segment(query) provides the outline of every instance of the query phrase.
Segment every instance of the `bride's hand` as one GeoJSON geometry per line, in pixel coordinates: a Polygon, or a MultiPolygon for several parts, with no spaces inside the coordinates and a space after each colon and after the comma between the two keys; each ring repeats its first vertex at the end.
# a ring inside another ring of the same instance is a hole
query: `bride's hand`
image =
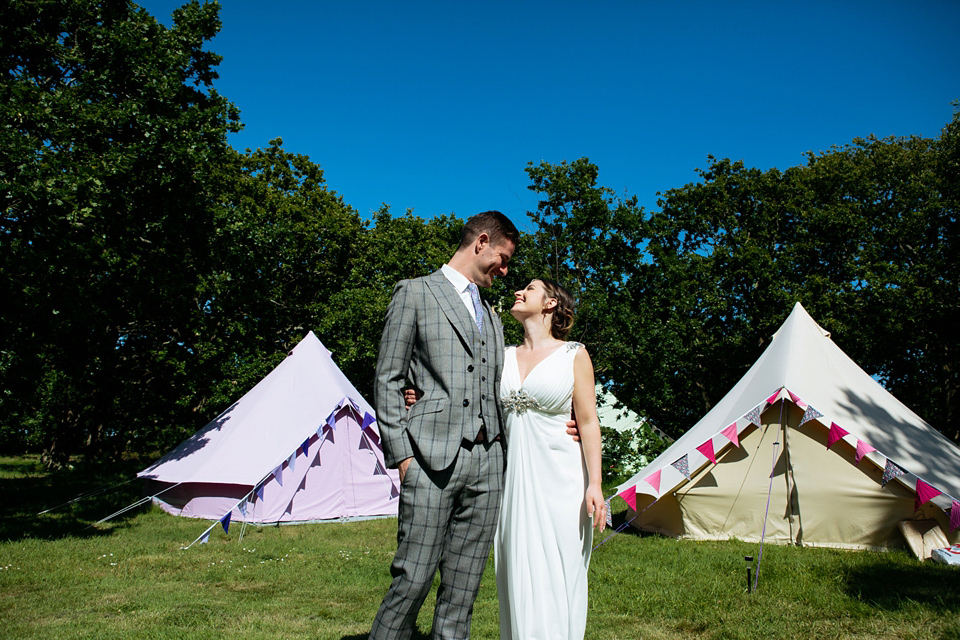
{"type": "Polygon", "coordinates": [[[591,485],[587,488],[585,497],[587,512],[593,519],[593,526],[602,532],[606,525],[606,517],[607,519],[606,507],[602,492],[599,486],[591,485]]]}

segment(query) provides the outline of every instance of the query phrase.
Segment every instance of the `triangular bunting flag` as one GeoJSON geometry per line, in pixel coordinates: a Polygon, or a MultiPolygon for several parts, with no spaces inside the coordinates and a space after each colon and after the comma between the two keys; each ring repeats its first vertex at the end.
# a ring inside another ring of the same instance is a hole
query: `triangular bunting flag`
{"type": "Polygon", "coordinates": [[[721,434],[727,438],[734,446],[739,447],[739,443],[737,430],[737,426],[736,421],[722,431],[721,430],[721,434]]]}
{"type": "Polygon", "coordinates": [[[225,533],[228,533],[229,526],[230,524],[232,511],[229,511],[220,521],[223,527],[225,533]]]}
{"type": "Polygon", "coordinates": [[[334,442],[334,430],[329,425],[324,427],[325,439],[331,441],[329,442],[334,442]]]}
{"type": "Polygon", "coordinates": [[[392,481],[391,484],[391,499],[395,498],[399,496],[399,492],[396,486],[392,481]]]}
{"type": "Polygon", "coordinates": [[[888,458],[886,462],[884,473],[882,479],[882,486],[885,486],[890,481],[902,475],[906,472],[888,458]]]}
{"type": "MultiPolygon", "coordinates": [[[[645,478],[644,481],[654,488],[654,489],[658,494],[660,490],[661,474],[661,470],[657,470],[645,478]]],[[[634,490],[635,493],[635,487],[634,490]]]]}
{"type": "Polygon", "coordinates": [[[365,413],[363,419],[361,426],[362,429],[366,429],[375,422],[375,417],[369,413],[365,413]]]}
{"type": "Polygon", "coordinates": [[[296,457],[296,452],[292,453],[288,459],[288,466],[290,471],[293,472],[295,471],[296,457]]]}
{"type": "Polygon", "coordinates": [[[371,446],[365,432],[361,432],[360,442],[358,447],[361,451],[363,449],[372,450],[371,446]]]}
{"type": "Polygon", "coordinates": [[[766,403],[769,404],[774,404],[777,400],[780,394],[780,390],[779,389],[769,397],[767,398],[766,403]]]}
{"type": "Polygon", "coordinates": [[[335,429],[336,427],[336,420],[335,413],[337,412],[331,412],[327,419],[327,426],[331,429],[335,429]]]}
{"type": "MultiPolygon", "coordinates": [[[[625,490],[618,495],[625,500],[632,510],[636,512],[636,486],[634,485],[625,490]]],[[[659,485],[659,478],[657,482],[659,485]]]]}
{"type": "Polygon", "coordinates": [[[273,474],[276,479],[278,484],[282,487],[282,464],[273,470],[273,474]]]}
{"type": "Polygon", "coordinates": [[[799,426],[804,424],[809,421],[820,418],[823,414],[819,412],[810,405],[807,405],[807,407],[802,418],[799,426]]]}
{"type": "Polygon", "coordinates": [[[204,533],[201,537],[199,541],[200,544],[206,544],[209,540],[210,532],[208,529],[208,531],[204,533]]]}
{"type": "Polygon", "coordinates": [[[788,393],[791,399],[794,404],[801,408],[805,408],[806,406],[804,402],[797,396],[792,392],[788,390],[788,393]]]}
{"type": "Polygon", "coordinates": [[[717,463],[715,455],[713,443],[712,439],[705,442],[697,447],[698,452],[699,451],[714,464],[717,463]]]}
{"type": "Polygon", "coordinates": [[[753,409],[743,416],[756,426],[760,427],[762,426],[761,421],[761,417],[762,413],[761,406],[758,406],[753,409]]]}
{"type": "Polygon", "coordinates": [[[950,531],[952,532],[957,529],[960,525],[960,502],[953,500],[950,515],[950,531]]]}
{"type": "Polygon", "coordinates": [[[918,478],[917,481],[916,488],[915,511],[919,510],[922,505],[938,496],[942,493],[940,490],[935,488],[918,478]]]}
{"type": "Polygon", "coordinates": [[[375,466],[374,475],[387,475],[386,471],[379,461],[380,460],[377,460],[375,466]]]}
{"type": "Polygon", "coordinates": [[[867,454],[877,450],[869,444],[862,440],[858,440],[855,461],[855,465],[859,465],[862,458],[867,454]]]}
{"type": "Polygon", "coordinates": [[[838,441],[849,433],[834,422],[832,422],[828,436],[827,443],[827,449],[829,449],[838,441]]]}
{"type": "Polygon", "coordinates": [[[256,496],[258,500],[262,501],[264,496],[264,485],[262,484],[256,488],[255,493],[256,496]]]}
{"type": "Polygon", "coordinates": [[[244,517],[246,517],[246,510],[247,500],[245,499],[240,502],[239,506],[239,510],[244,517]]]}
{"type": "Polygon", "coordinates": [[[685,478],[690,479],[690,475],[687,455],[685,454],[679,459],[672,463],[672,466],[682,473],[685,478]]]}
{"type": "Polygon", "coordinates": [[[612,517],[611,508],[610,504],[611,498],[607,498],[605,501],[606,525],[612,528],[613,524],[612,517]]]}
{"type": "Polygon", "coordinates": [[[301,446],[301,450],[303,451],[304,457],[307,457],[309,452],[309,438],[308,438],[306,439],[305,439],[301,446]]]}

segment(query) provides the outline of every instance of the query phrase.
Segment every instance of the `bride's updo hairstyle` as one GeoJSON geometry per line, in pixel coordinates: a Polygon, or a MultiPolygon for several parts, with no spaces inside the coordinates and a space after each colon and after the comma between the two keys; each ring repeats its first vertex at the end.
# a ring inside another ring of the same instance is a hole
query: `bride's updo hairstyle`
{"type": "Polygon", "coordinates": [[[566,289],[554,281],[542,278],[537,278],[543,285],[546,297],[557,299],[557,305],[552,312],[551,327],[551,335],[558,340],[564,340],[569,334],[574,322],[574,311],[575,305],[573,297],[566,289]]]}

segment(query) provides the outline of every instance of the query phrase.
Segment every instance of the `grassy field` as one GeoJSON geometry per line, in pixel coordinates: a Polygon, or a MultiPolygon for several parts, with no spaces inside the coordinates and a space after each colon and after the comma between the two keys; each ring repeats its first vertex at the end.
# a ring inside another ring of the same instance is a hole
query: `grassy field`
{"type": "MultiPolygon", "coordinates": [[[[53,475],[42,472],[35,458],[0,458],[0,638],[328,638],[340,640],[364,638],[389,580],[388,567],[394,550],[395,520],[258,528],[232,525],[228,536],[218,528],[208,544],[180,550],[208,526],[202,521],[173,517],[145,507],[100,527],[89,524],[138,498],[135,482],[40,516],[37,512],[91,490],[131,478],[133,468],[100,475],[82,469],[53,475]]],[[[768,638],[960,638],[960,571],[917,561],[906,553],[871,553],[765,546],[758,592],[747,594],[743,556],[757,554],[757,545],[736,542],[700,543],[621,533],[595,551],[590,571],[589,639],[768,638]]],[[[491,561],[475,609],[473,639],[498,638],[497,596],[491,561]]],[[[429,637],[433,595],[420,615],[418,639],[429,637]]]]}

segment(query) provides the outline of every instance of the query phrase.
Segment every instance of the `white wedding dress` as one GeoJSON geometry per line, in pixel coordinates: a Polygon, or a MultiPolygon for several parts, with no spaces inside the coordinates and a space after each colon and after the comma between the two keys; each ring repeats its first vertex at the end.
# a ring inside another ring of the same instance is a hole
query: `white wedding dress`
{"type": "Polygon", "coordinates": [[[516,358],[516,347],[507,347],[501,385],[507,443],[507,461],[502,504],[494,546],[500,614],[501,640],[582,639],[585,631],[587,608],[587,572],[592,544],[591,520],[586,513],[585,496],[587,473],[580,445],[566,431],[566,422],[570,419],[574,378],[573,362],[580,343],[568,342],[545,358],[521,381],[516,358]]]}

